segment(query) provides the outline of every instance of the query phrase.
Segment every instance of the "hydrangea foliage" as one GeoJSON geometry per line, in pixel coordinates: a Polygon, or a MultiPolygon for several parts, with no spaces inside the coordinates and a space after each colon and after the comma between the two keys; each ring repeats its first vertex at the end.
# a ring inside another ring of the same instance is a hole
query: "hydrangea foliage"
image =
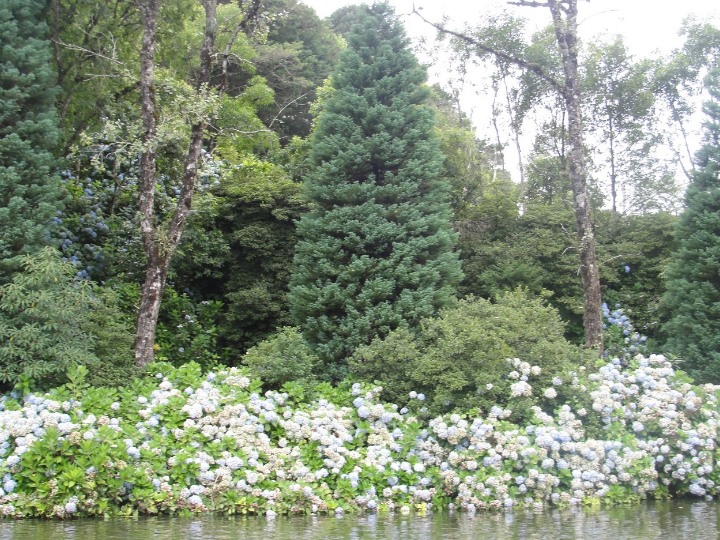
{"type": "MultiPolygon", "coordinates": [[[[718,386],[694,386],[662,356],[636,356],[627,367],[619,361],[609,362],[590,374],[579,373],[571,381],[553,381],[553,385],[572,385],[576,399],[560,403],[554,388],[533,387],[534,367],[527,382],[512,385],[515,396],[536,396],[531,418],[521,425],[509,422],[514,396],[509,397],[507,408],[495,407],[479,415],[449,414],[424,422],[419,414],[425,397],[412,391],[404,407],[378,401],[380,389],[358,384],[337,388],[321,383],[311,399],[303,399],[292,384],[279,391],[261,392],[260,384],[235,367],[203,376],[197,364],[174,368],[167,364],[155,364],[156,376],[139,380],[127,391],[85,388],[80,380],[45,395],[7,396],[0,401],[0,514],[16,517],[38,516],[55,517],[141,513],[215,512],[237,514],[341,513],[356,511],[427,512],[453,508],[470,513],[483,509],[617,503],[687,494],[711,499],[718,495],[718,386]]],[[[509,373],[523,366],[521,360],[508,362],[509,373]]]]}

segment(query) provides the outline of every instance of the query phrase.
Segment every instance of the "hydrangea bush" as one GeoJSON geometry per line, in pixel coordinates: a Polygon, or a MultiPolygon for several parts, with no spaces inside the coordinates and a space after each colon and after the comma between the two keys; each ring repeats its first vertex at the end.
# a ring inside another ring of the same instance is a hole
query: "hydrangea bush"
{"type": "Polygon", "coordinates": [[[603,303],[601,307],[605,322],[604,327],[605,353],[607,357],[617,357],[624,361],[628,361],[638,353],[643,354],[648,353],[647,340],[647,336],[641,334],[637,332],[630,318],[623,307],[617,303],[611,311],[607,303],[603,303]]]}
{"type": "Polygon", "coordinates": [[[507,371],[529,375],[513,379],[506,407],[496,407],[475,416],[448,414],[425,422],[417,415],[425,405],[424,396],[411,391],[404,406],[379,401],[380,388],[358,384],[334,387],[322,382],[311,395],[291,382],[278,391],[261,392],[260,383],[236,367],[204,375],[195,363],[178,368],[162,363],[153,365],[155,376],[139,379],[123,390],[87,387],[77,372],[69,384],[44,395],[6,396],[0,400],[0,513],[9,517],[49,517],[204,512],[263,515],[371,511],[426,512],[452,508],[464,511],[522,506],[614,504],[685,495],[713,498],[718,494],[718,386],[694,386],[662,356],[638,356],[626,365],[615,359],[591,373],[578,372],[569,380],[554,380],[551,387],[533,386],[539,369],[515,358],[508,361],[507,371]],[[510,422],[513,403],[526,404],[529,395],[536,403],[522,425],[510,422]],[[560,402],[558,387],[569,386],[574,399],[560,402]]]}

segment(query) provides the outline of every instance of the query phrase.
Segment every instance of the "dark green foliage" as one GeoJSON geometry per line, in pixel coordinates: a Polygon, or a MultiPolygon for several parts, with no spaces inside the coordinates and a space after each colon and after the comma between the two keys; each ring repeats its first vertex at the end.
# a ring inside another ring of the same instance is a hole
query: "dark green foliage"
{"type": "Polygon", "coordinates": [[[267,3],[267,9],[274,14],[268,30],[267,44],[258,50],[258,57],[254,62],[260,74],[264,76],[275,93],[275,106],[267,108],[260,114],[268,125],[273,124],[274,130],[283,143],[287,143],[293,135],[305,137],[310,133],[311,125],[310,106],[316,99],[316,90],[329,75],[337,61],[341,48],[338,38],[331,31],[328,23],[320,19],[313,9],[295,0],[273,0],[267,3]]]}
{"type": "MultiPolygon", "coordinates": [[[[541,368],[540,376],[530,378],[536,394],[551,386],[553,377],[559,377],[568,382],[568,373],[589,361],[577,347],[566,341],[563,335],[564,326],[557,312],[539,299],[530,297],[525,291],[518,290],[500,295],[496,303],[481,299],[468,298],[459,302],[457,306],[443,310],[438,318],[424,319],[417,334],[400,328],[387,336],[357,350],[349,364],[353,375],[369,381],[378,380],[383,386],[384,397],[403,403],[410,391],[425,392],[429,414],[437,414],[455,409],[481,408],[485,414],[495,405],[506,406],[510,399],[510,385],[515,381],[507,376],[515,369],[506,360],[516,358],[541,368]]],[[[529,411],[516,401],[512,407],[519,418],[529,411]]]]}
{"type": "Polygon", "coordinates": [[[265,162],[247,160],[223,184],[226,200],[222,217],[232,255],[228,269],[224,300],[227,305],[227,315],[222,327],[222,335],[226,344],[235,349],[238,353],[259,342],[280,326],[291,324],[288,295],[293,253],[297,238],[295,222],[307,209],[307,204],[302,195],[302,185],[292,181],[281,167],[265,162]]]}
{"type": "Polygon", "coordinates": [[[455,239],[449,223],[448,188],[440,178],[443,157],[433,136],[433,113],[423,104],[429,92],[423,84],[426,75],[409,49],[404,31],[387,4],[364,8],[364,17],[349,37],[349,45],[333,78],[334,91],[324,103],[312,141],[311,160],[315,168],[307,181],[307,193],[315,209],[297,225],[300,238],[295,257],[295,271],[291,281],[291,309],[294,320],[325,365],[322,376],[336,380],[343,377],[345,360],[357,347],[402,326],[411,327],[446,304],[461,273],[456,254],[452,251],[455,239]]]}
{"type": "Polygon", "coordinates": [[[60,206],[61,194],[59,179],[53,174],[55,163],[52,153],[59,135],[54,105],[56,93],[48,29],[45,20],[45,0],[5,0],[0,7],[0,134],[0,283],[9,281],[9,273],[19,265],[19,255],[35,252],[50,241],[50,225],[60,206]]]}
{"type": "MultiPolygon", "coordinates": [[[[195,202],[195,211],[190,220],[172,267],[171,276],[177,290],[182,286],[193,294],[186,301],[222,301],[223,307],[216,315],[217,346],[223,350],[217,353],[227,362],[234,363],[245,350],[263,340],[278,327],[290,324],[288,290],[294,248],[296,241],[295,222],[308,207],[302,196],[302,186],[290,179],[284,168],[246,155],[239,163],[224,170],[217,186],[199,195],[195,202]]],[[[169,323],[169,311],[162,307],[160,321],[169,323]]],[[[175,343],[175,350],[182,345],[188,354],[188,346],[175,343]]],[[[168,350],[168,359],[173,359],[175,354],[168,350]]],[[[208,311],[199,305],[195,310],[208,311]]]]}
{"type": "Polygon", "coordinates": [[[43,386],[59,383],[70,366],[77,364],[90,365],[92,370],[99,367],[98,357],[93,353],[95,338],[87,330],[88,314],[96,300],[93,296],[90,282],[74,280],[74,268],[69,264],[61,261],[56,249],[46,248],[34,256],[26,256],[22,263],[22,271],[14,276],[13,281],[0,289],[0,380],[3,385],[13,385],[25,376],[43,386]]]}
{"type": "Polygon", "coordinates": [[[528,204],[524,214],[519,215],[517,209],[517,192],[497,186],[491,188],[477,207],[477,215],[461,228],[461,243],[465,278],[460,290],[462,294],[493,298],[505,291],[521,286],[536,295],[551,293],[550,301],[560,312],[564,320],[568,321],[568,337],[578,339],[582,337],[582,291],[580,279],[577,272],[576,238],[574,232],[574,218],[572,210],[561,204],[528,204]]]}
{"type": "MultiPolygon", "coordinates": [[[[517,212],[517,192],[498,182],[489,185],[482,198],[466,213],[469,219],[459,222],[463,263],[465,278],[460,288],[462,294],[493,298],[502,292],[520,286],[526,288],[533,294],[546,296],[567,323],[566,337],[574,341],[582,338],[582,290],[577,268],[574,217],[570,208],[556,199],[551,205],[544,199],[528,201],[523,215],[517,212]]],[[[662,272],[673,247],[674,216],[662,212],[645,215],[621,215],[608,211],[596,210],[597,249],[604,299],[609,305],[620,303],[631,315],[639,331],[651,338],[656,336],[659,317],[658,304],[663,293],[662,272]]]]}
{"type": "Polygon", "coordinates": [[[90,281],[76,278],[75,268],[69,263],[63,262],[55,248],[45,248],[37,254],[25,257],[22,262],[22,271],[15,275],[12,282],[0,288],[0,385],[7,387],[27,378],[44,388],[64,382],[66,372],[71,366],[84,365],[89,367],[88,383],[98,386],[121,386],[128,383],[139,372],[134,368],[132,315],[122,312],[119,294],[110,286],[98,287],[90,281]]]}
{"type": "Polygon", "coordinates": [[[697,169],[686,193],[686,209],[680,217],[676,233],[678,247],[667,269],[667,292],[663,299],[663,308],[668,319],[662,329],[667,338],[667,349],[678,356],[684,362],[682,368],[701,382],[720,383],[720,71],[714,70],[708,77],[708,88],[711,98],[704,106],[706,117],[704,143],[696,157],[697,169]]]}
{"type": "Polygon", "coordinates": [[[626,313],[630,315],[637,331],[652,339],[657,337],[660,319],[659,306],[664,290],[663,272],[675,246],[674,237],[674,228],[677,218],[671,214],[663,212],[635,215],[619,215],[607,210],[595,214],[600,268],[603,285],[603,298],[610,307],[620,303],[626,313]]]}
{"type": "Polygon", "coordinates": [[[88,383],[94,386],[121,387],[130,384],[133,378],[142,374],[135,364],[133,352],[134,338],[134,320],[129,310],[123,311],[120,292],[109,285],[94,287],[96,298],[87,314],[87,320],[83,326],[86,332],[94,337],[94,345],[93,352],[101,362],[88,375],[88,383]]]}
{"type": "Polygon", "coordinates": [[[220,322],[222,305],[220,301],[195,300],[184,294],[179,294],[171,287],[165,289],[157,330],[156,347],[156,358],[160,361],[167,361],[178,366],[194,361],[205,369],[214,367],[219,361],[218,326],[220,322]]]}
{"type": "Polygon", "coordinates": [[[270,388],[280,388],[284,383],[294,381],[308,386],[313,382],[318,360],[297,329],[292,327],[284,327],[264,341],[248,350],[243,359],[243,364],[249,367],[254,375],[258,377],[270,388]]]}

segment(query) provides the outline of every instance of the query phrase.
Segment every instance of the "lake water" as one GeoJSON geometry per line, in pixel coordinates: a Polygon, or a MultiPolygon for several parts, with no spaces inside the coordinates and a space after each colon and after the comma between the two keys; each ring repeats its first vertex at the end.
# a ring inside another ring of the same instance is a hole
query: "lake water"
{"type": "Polygon", "coordinates": [[[252,518],[192,517],[156,517],[132,519],[54,521],[0,521],[0,540],[52,540],[71,539],[144,540],[154,539],[189,540],[204,539],[273,540],[392,539],[396,540],[423,539],[435,540],[516,539],[562,540],[566,539],[613,540],[687,539],[700,540],[719,538],[720,502],[673,501],[599,510],[551,510],[540,512],[518,510],[506,513],[440,514],[425,517],[393,515],[376,515],[329,517],[252,518]]]}

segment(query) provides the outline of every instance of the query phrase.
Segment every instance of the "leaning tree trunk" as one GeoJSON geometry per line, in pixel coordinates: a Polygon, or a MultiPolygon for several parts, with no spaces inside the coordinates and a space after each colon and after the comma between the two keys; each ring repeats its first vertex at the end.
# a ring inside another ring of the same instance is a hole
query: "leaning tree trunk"
{"type": "MultiPolygon", "coordinates": [[[[155,150],[157,126],[154,93],[154,61],[159,0],[138,0],[143,17],[143,36],[141,54],[141,76],[140,83],[141,111],[144,129],[139,201],[141,214],[140,225],[146,259],[146,272],[138,311],[135,344],[135,363],[142,368],[154,359],[155,334],[162,296],[171,259],[180,241],[191,207],[201,154],[203,137],[207,126],[207,120],[203,114],[192,126],[189,144],[185,159],[181,190],[176,208],[164,239],[160,237],[154,211],[154,195],[157,164],[155,150]]],[[[206,15],[205,34],[200,56],[200,67],[197,80],[197,89],[200,95],[208,91],[213,51],[217,29],[216,0],[201,0],[206,15]]]]}

